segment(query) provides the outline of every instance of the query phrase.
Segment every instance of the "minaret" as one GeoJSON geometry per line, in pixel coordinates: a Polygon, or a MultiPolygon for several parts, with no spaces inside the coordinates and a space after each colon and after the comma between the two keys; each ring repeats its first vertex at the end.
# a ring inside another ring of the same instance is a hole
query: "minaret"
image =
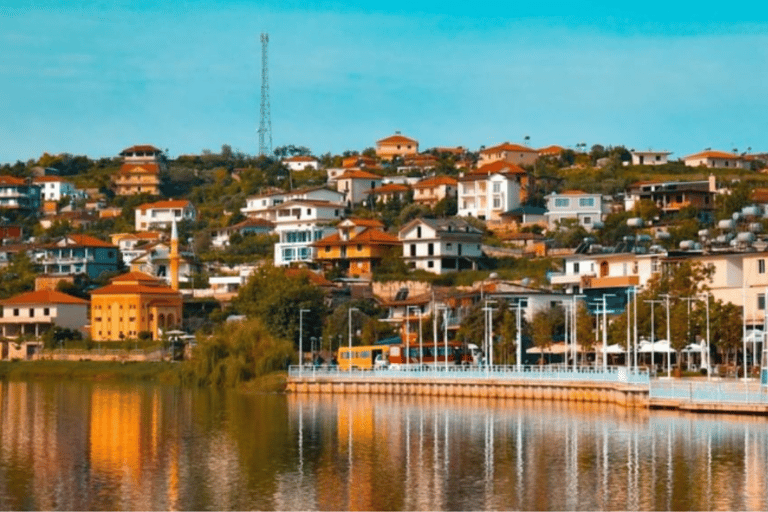
{"type": "Polygon", "coordinates": [[[171,286],[174,291],[179,291],[179,264],[180,260],[178,248],[179,248],[177,225],[175,219],[172,222],[172,227],[170,251],[170,266],[171,286]]]}

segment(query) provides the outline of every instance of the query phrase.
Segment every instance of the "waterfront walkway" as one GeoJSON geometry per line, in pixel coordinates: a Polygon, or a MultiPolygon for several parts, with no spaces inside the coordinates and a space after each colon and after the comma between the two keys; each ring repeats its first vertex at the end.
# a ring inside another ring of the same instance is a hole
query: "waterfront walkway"
{"type": "Polygon", "coordinates": [[[341,370],[337,367],[292,366],[289,370],[289,389],[293,391],[328,392],[359,392],[390,393],[399,392],[440,395],[539,398],[570,400],[608,401],[652,408],[664,408],[706,412],[723,412],[768,414],[768,387],[763,386],[755,379],[742,380],[714,378],[710,380],[700,379],[651,378],[646,369],[631,369],[623,366],[603,368],[587,367],[567,368],[560,366],[500,366],[480,367],[472,366],[412,365],[408,367],[368,370],[341,370]]]}

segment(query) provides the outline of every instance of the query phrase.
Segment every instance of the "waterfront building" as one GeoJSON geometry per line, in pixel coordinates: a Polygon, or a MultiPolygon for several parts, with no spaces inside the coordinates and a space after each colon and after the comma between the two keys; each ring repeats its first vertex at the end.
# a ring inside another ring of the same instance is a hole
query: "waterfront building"
{"type": "Polygon", "coordinates": [[[54,290],[39,290],[19,294],[4,300],[0,301],[2,313],[0,317],[0,335],[4,338],[19,338],[27,336],[31,336],[38,339],[50,329],[55,326],[81,331],[85,329],[88,324],[88,313],[89,301],[54,290]]]}

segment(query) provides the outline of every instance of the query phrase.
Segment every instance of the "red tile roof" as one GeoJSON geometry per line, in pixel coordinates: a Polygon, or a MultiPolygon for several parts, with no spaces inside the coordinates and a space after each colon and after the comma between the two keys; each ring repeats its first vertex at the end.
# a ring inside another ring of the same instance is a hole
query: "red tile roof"
{"type": "Polygon", "coordinates": [[[34,183],[61,182],[68,182],[68,181],[61,177],[57,176],[39,176],[41,177],[37,177],[33,178],[32,182],[34,183]]]}
{"type": "Polygon", "coordinates": [[[415,140],[401,135],[396,134],[379,140],[378,139],[377,144],[387,144],[408,143],[419,143],[415,140]]]}
{"type": "Polygon", "coordinates": [[[565,150],[562,146],[552,145],[544,148],[540,148],[537,152],[539,155],[546,156],[556,156],[561,154],[565,150]]]}
{"type": "Polygon", "coordinates": [[[359,244],[392,245],[400,245],[403,243],[396,237],[374,228],[367,228],[358,234],[353,236],[348,240],[342,240],[340,234],[336,233],[323,238],[311,244],[316,247],[325,246],[345,246],[359,244]]]}
{"type": "Polygon", "coordinates": [[[302,277],[306,275],[311,283],[320,286],[333,286],[332,282],[328,280],[323,276],[307,269],[294,268],[290,268],[285,270],[285,275],[289,277],[302,277]]]}
{"type": "Polygon", "coordinates": [[[169,286],[165,285],[121,284],[110,284],[100,288],[96,289],[90,292],[92,296],[95,295],[122,294],[135,294],[139,293],[144,294],[154,294],[173,295],[182,298],[179,292],[175,291],[169,286]]]}
{"type": "Polygon", "coordinates": [[[24,185],[26,182],[24,178],[18,178],[13,176],[3,175],[0,178],[0,185],[24,185]]]}
{"type": "Polygon", "coordinates": [[[390,183],[379,187],[370,189],[366,192],[373,194],[385,194],[402,192],[406,192],[410,189],[407,186],[399,184],[394,183],[390,183]]]}
{"type": "Polygon", "coordinates": [[[115,248],[115,245],[92,236],[81,234],[69,234],[61,239],[66,241],[66,245],[70,245],[90,247],[102,247],[115,248]]]}
{"type": "Polygon", "coordinates": [[[493,153],[505,151],[510,152],[523,152],[536,153],[537,151],[529,147],[524,146],[517,144],[513,144],[506,142],[499,145],[484,149],[479,152],[482,154],[489,153],[493,153]]]}
{"type": "Polygon", "coordinates": [[[54,290],[38,290],[24,293],[14,296],[0,302],[0,304],[6,305],[61,304],[89,305],[89,301],[54,290]]]}
{"type": "Polygon", "coordinates": [[[414,188],[428,188],[445,185],[450,186],[456,186],[458,182],[456,178],[451,177],[447,176],[435,176],[428,178],[424,179],[418,182],[414,186],[414,188]]]}
{"type": "Polygon", "coordinates": [[[354,217],[350,217],[343,222],[352,222],[355,226],[381,228],[385,225],[380,221],[376,219],[367,219],[354,217]]]}
{"type": "Polygon", "coordinates": [[[478,174],[482,175],[499,174],[527,174],[527,172],[520,166],[501,160],[500,160],[482,166],[468,173],[474,175],[478,174]]]}
{"type": "Polygon", "coordinates": [[[361,170],[348,169],[341,175],[336,178],[337,180],[346,179],[381,179],[381,176],[361,170]]]}
{"type": "Polygon", "coordinates": [[[741,159],[740,155],[735,155],[731,153],[719,151],[714,151],[708,150],[702,152],[684,157],[683,160],[706,158],[720,159],[737,160],[741,159]]]}
{"type": "Polygon", "coordinates": [[[137,209],[144,211],[150,209],[156,209],[179,208],[186,208],[187,206],[191,206],[192,203],[188,200],[166,200],[152,203],[147,203],[140,205],[137,209]]]}

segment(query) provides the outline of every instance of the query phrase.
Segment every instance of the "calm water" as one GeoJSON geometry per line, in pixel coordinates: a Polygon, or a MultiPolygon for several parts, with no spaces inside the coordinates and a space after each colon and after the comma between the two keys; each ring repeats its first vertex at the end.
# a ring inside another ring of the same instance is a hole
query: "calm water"
{"type": "Polygon", "coordinates": [[[689,415],[569,404],[374,396],[339,397],[266,395],[254,396],[150,385],[0,382],[0,509],[369,509],[466,510],[489,509],[740,509],[765,510],[768,506],[768,420],[748,417],[689,415]]]}

